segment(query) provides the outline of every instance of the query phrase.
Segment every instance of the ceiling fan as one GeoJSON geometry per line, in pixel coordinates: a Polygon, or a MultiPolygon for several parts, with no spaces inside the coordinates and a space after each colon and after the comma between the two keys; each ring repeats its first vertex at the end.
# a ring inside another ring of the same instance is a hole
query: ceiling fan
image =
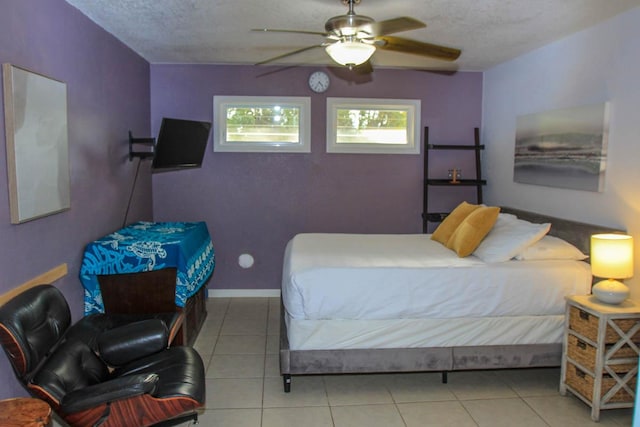
{"type": "Polygon", "coordinates": [[[255,63],[261,65],[310,50],[323,47],[327,53],[334,61],[351,69],[355,68],[369,73],[372,69],[369,59],[377,49],[418,55],[448,61],[455,61],[462,52],[458,49],[426,43],[390,35],[398,32],[427,27],[423,22],[409,17],[401,17],[377,22],[368,16],[358,15],[354,12],[354,5],[359,4],[361,0],[340,0],[344,5],[348,5],[348,12],[344,15],[340,15],[330,18],[325,24],[325,32],[282,29],[255,29],[251,31],[311,34],[325,37],[325,41],[319,44],[309,46],[255,63]]]}

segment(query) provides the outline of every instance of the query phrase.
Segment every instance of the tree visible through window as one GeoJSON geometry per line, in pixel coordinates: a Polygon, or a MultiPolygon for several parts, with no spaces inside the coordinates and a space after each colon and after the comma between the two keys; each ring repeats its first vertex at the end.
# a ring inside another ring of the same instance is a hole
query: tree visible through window
{"type": "Polygon", "coordinates": [[[327,98],[327,152],[347,153],[420,154],[419,137],[420,100],[383,99],[327,98]]]}
{"type": "Polygon", "coordinates": [[[369,110],[337,109],[337,143],[361,143],[384,144],[406,144],[407,140],[407,112],[394,110],[369,110]]]}
{"type": "Polygon", "coordinates": [[[246,141],[252,142],[256,141],[294,143],[299,143],[299,123],[300,109],[292,107],[281,107],[276,105],[271,107],[262,108],[250,107],[231,107],[227,109],[226,115],[227,141],[239,142],[246,141]]]}
{"type": "Polygon", "coordinates": [[[261,152],[279,151],[284,152],[310,152],[310,98],[298,97],[257,97],[235,96],[214,96],[214,151],[238,151],[261,152]]]}

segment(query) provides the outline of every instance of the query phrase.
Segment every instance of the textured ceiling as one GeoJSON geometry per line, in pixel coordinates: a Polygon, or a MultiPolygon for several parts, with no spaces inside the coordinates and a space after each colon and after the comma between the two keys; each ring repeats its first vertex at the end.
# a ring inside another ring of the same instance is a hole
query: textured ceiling
{"type": "MultiPolygon", "coordinates": [[[[345,14],[348,8],[338,0],[66,0],[151,63],[253,64],[296,49],[321,43],[324,38],[315,35],[251,32],[252,28],[294,29],[324,32],[324,22],[332,16],[345,14]]],[[[483,70],[598,23],[634,7],[640,6],[639,0],[363,0],[355,9],[356,14],[367,15],[378,21],[403,16],[414,17],[426,23],[426,28],[393,34],[397,36],[462,49],[462,55],[454,64],[407,54],[377,51],[371,62],[377,67],[391,67],[475,71],[483,70]]],[[[292,65],[334,65],[322,48],[311,50],[273,63],[292,65]]]]}

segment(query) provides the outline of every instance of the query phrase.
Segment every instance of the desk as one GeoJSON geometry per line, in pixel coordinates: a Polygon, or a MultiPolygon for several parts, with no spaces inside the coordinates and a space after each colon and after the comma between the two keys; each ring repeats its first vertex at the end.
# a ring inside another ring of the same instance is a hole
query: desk
{"type": "MultiPolygon", "coordinates": [[[[185,311],[187,324],[193,324],[197,330],[207,314],[204,302],[206,291],[204,285],[210,277],[215,267],[214,249],[206,224],[202,222],[137,222],[88,244],[85,249],[80,275],[84,290],[84,315],[101,312],[130,314],[181,310],[185,311]],[[190,317],[190,313],[198,313],[196,320],[190,317]]],[[[191,332],[188,338],[196,338],[191,332]]]]}
{"type": "Polygon", "coordinates": [[[41,400],[33,398],[15,398],[0,401],[0,425],[4,427],[46,427],[51,425],[51,408],[47,403],[41,400]]]}

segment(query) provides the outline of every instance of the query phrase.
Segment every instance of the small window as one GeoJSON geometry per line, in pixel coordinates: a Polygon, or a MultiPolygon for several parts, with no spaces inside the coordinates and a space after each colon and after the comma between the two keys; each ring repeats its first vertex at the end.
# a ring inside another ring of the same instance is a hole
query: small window
{"type": "Polygon", "coordinates": [[[419,134],[420,100],[398,99],[366,99],[344,98],[327,98],[327,153],[369,153],[392,154],[420,154],[419,134]]]}
{"type": "Polygon", "coordinates": [[[214,96],[214,151],[221,152],[310,152],[310,97],[276,97],[242,96],[214,96]]]}

